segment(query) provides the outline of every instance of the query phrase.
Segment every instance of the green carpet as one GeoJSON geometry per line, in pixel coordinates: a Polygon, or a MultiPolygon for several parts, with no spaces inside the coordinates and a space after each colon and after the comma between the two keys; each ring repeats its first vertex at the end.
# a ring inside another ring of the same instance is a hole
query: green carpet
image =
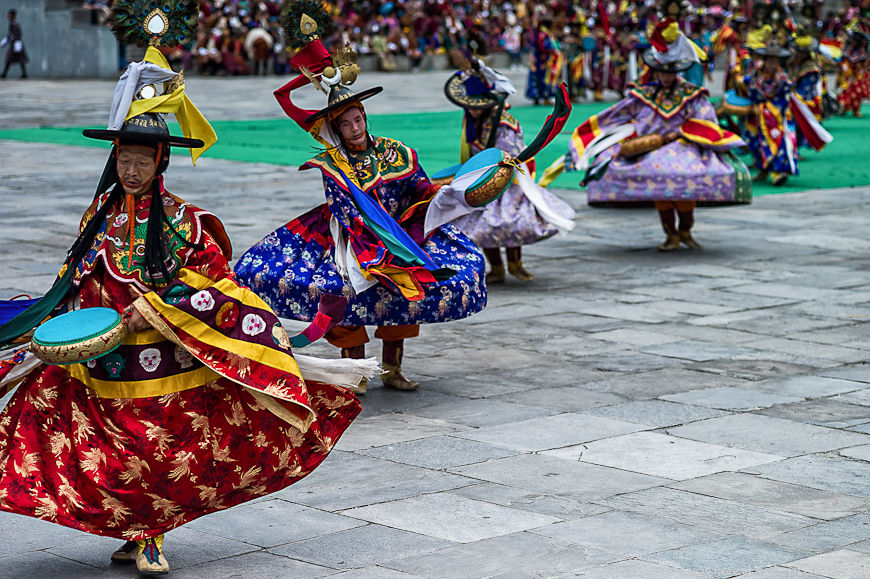
{"type": "MultiPolygon", "coordinates": [[[[825,120],[825,127],[834,135],[834,141],[819,153],[807,151],[799,165],[800,176],[790,178],[786,186],[775,188],[768,183],[755,184],[754,195],[792,192],[813,189],[863,186],[870,185],[870,164],[866,161],[867,141],[870,136],[870,106],[864,106],[865,118],[837,117],[825,120]]],[[[314,141],[288,119],[217,121],[212,123],[220,140],[206,153],[208,157],[246,162],[266,162],[284,165],[298,165],[318,153],[314,141]]],[[[393,136],[417,149],[423,167],[430,173],[458,162],[461,112],[457,110],[419,114],[403,114],[369,115],[372,134],[393,136]]],[[[83,127],[48,127],[0,130],[0,139],[81,146],[106,147],[107,143],[84,138],[81,133],[83,127]]],[[[589,116],[605,108],[606,103],[576,104],[565,132],[557,137],[551,145],[536,158],[540,171],[566,151],[571,130],[589,116]]],[[[531,140],[549,112],[543,107],[514,107],[510,110],[522,123],[527,141],[531,140]]],[[[552,187],[578,189],[579,173],[561,175],[552,187]]],[[[172,132],[181,134],[176,126],[172,132]]]]}

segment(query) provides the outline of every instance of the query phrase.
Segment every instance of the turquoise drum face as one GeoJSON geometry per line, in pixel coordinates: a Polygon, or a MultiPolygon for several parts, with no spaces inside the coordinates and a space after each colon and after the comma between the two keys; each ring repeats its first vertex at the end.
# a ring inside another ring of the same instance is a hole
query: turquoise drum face
{"type": "Polygon", "coordinates": [[[504,153],[500,150],[496,148],[488,148],[478,153],[462,164],[456,173],[456,177],[469,173],[478,169],[496,164],[504,160],[504,153]]]}
{"type": "Polygon", "coordinates": [[[65,313],[42,324],[34,331],[33,342],[46,346],[72,344],[91,339],[109,332],[122,322],[118,312],[110,308],[98,307],[92,307],[65,313]]]}

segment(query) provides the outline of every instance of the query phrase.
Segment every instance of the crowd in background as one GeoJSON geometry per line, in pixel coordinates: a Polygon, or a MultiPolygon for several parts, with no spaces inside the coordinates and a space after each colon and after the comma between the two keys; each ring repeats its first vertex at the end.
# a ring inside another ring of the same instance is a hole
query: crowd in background
{"type": "MultiPolygon", "coordinates": [[[[472,1],[422,0],[340,0],[327,3],[336,21],[336,33],[326,41],[327,46],[349,43],[359,55],[376,55],[379,69],[389,71],[397,68],[397,57],[407,57],[413,70],[432,65],[425,55],[445,54],[454,62],[459,54],[507,53],[511,68],[527,67],[538,45],[540,28],[546,28],[548,40],[564,57],[565,76],[581,77],[582,55],[601,54],[604,48],[616,66],[605,87],[618,90],[627,69],[646,46],[647,25],[661,12],[662,2],[647,0],[596,0],[527,2],[478,0],[472,1]]],[[[286,74],[290,72],[283,40],[280,0],[200,0],[200,23],[197,38],[188,44],[165,52],[171,64],[206,75],[286,74]]],[[[752,14],[750,2],[733,0],[683,0],[683,29],[702,47],[712,53],[717,34],[734,14],[752,14]]],[[[813,11],[817,35],[842,39],[848,24],[857,14],[870,10],[870,0],[848,0],[839,12],[824,12],[821,1],[785,2],[794,13],[813,11]]],[[[113,0],[90,0],[83,4],[106,16],[113,0]]],[[[704,72],[709,75],[714,58],[704,72]]]]}

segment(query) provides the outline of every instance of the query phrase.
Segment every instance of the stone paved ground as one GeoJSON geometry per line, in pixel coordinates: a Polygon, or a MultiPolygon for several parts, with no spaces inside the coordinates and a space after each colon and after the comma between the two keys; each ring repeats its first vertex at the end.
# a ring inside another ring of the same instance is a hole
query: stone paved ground
{"type": "MultiPolygon", "coordinates": [[[[200,519],[168,535],[166,550],[176,577],[592,577],[601,578],[778,577],[870,577],[870,387],[868,321],[870,314],[870,230],[866,225],[870,188],[762,197],[749,207],[698,210],[697,236],[707,249],[661,254],[653,248],[663,238],[652,210],[591,210],[580,193],[562,192],[579,213],[575,232],[526,249],[526,262],[538,280],[492,288],[488,310],[462,322],[429,326],[407,348],[407,374],[423,383],[418,392],[404,393],[374,387],[363,398],[364,411],[323,466],[299,484],[261,500],[200,519]]],[[[0,296],[46,290],[94,188],[105,151],[0,141],[3,180],[0,184],[0,296]]],[[[196,170],[178,156],[167,176],[170,189],[222,216],[239,253],[273,228],[322,200],[318,179],[290,168],[204,159],[196,170]]],[[[92,577],[136,575],[134,570],[107,564],[116,542],[19,516],[0,514],[0,577],[92,577]]],[[[34,85],[1,85],[0,102],[16,102],[20,115],[46,125],[82,122],[70,109],[111,86],[106,83],[40,83],[38,93],[69,95],[43,110],[21,98],[34,85]]],[[[403,85],[421,108],[443,106],[432,85],[410,77],[387,77],[388,89],[403,85]]],[[[242,108],[251,118],[275,115],[267,92],[242,108]]],[[[204,110],[231,114],[227,101],[214,93],[198,99],[204,110]]],[[[213,84],[239,94],[264,82],[213,84]]],[[[317,355],[337,355],[327,344],[308,348],[317,355]]]]}

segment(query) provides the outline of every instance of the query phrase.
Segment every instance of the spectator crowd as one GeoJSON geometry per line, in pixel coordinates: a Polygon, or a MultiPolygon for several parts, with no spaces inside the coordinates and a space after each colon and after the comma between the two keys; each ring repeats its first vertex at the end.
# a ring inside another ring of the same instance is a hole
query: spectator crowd
{"type": "MultiPolygon", "coordinates": [[[[512,69],[526,67],[539,39],[537,33],[544,25],[554,46],[564,54],[565,75],[579,77],[583,59],[576,57],[608,47],[608,57],[629,67],[629,56],[646,48],[646,30],[667,3],[651,0],[550,0],[535,2],[484,0],[466,1],[429,0],[339,0],[326,3],[336,21],[336,32],[326,41],[327,47],[348,43],[360,55],[374,55],[381,71],[397,69],[397,57],[407,57],[414,71],[431,64],[426,55],[446,54],[455,66],[461,55],[507,53],[512,69]]],[[[281,0],[199,0],[200,22],[196,40],[165,53],[171,64],[206,75],[282,74],[290,72],[281,27],[281,0]]],[[[752,0],[675,0],[686,15],[681,26],[705,50],[713,50],[718,30],[735,14],[752,14],[752,0]]],[[[795,1],[789,0],[783,3],[795,13],[814,13],[815,34],[835,38],[844,36],[850,21],[858,14],[870,11],[870,0],[847,0],[839,11],[825,11],[820,0],[795,1]]],[[[102,18],[107,17],[113,0],[91,0],[83,3],[102,18]]],[[[619,82],[608,79],[616,90],[619,82]]],[[[626,76],[616,70],[616,79],[626,76]]]]}

